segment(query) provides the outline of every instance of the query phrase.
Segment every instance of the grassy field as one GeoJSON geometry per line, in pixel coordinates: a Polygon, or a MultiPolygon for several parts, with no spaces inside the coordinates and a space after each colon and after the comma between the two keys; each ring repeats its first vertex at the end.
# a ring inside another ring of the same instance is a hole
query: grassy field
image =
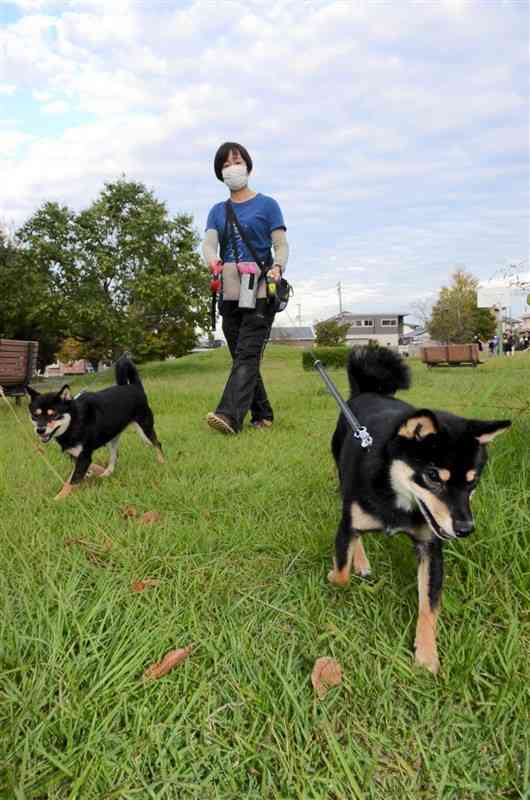
{"type": "MultiPolygon", "coordinates": [[[[348,589],[337,590],[326,583],[340,505],[328,444],[338,412],[316,374],[301,371],[301,353],[274,346],[265,354],[264,373],[278,419],[273,431],[246,430],[239,438],[226,438],[206,428],[204,414],[215,407],[228,369],[226,349],[141,368],[167,458],[163,467],[133,431],[124,434],[117,471],[111,479],[94,479],[62,504],[52,501],[61,484],[36,450],[25,405],[16,410],[23,424],[0,402],[1,677],[1,798],[137,798],[378,800],[528,798],[530,781],[527,749],[529,640],[523,626],[528,609],[530,359],[525,353],[479,367],[429,370],[416,362],[413,389],[402,396],[423,407],[443,407],[468,416],[516,419],[513,428],[490,446],[490,463],[473,501],[478,530],[467,540],[446,547],[446,579],[439,637],[441,672],[437,678],[413,665],[412,650],[417,604],[415,558],[406,536],[368,538],[366,546],[374,574],[370,582],[353,577],[348,589]],[[316,701],[309,678],[315,658],[330,655],[342,664],[344,682],[316,701]],[[142,680],[144,669],[170,649],[194,643],[192,655],[166,677],[148,684],[142,680]],[[120,514],[127,504],[162,515],[158,523],[145,526],[120,514]],[[160,583],[140,594],[130,590],[133,581],[150,577],[160,583]]],[[[44,452],[63,478],[69,474],[68,461],[53,443],[44,452]]],[[[75,388],[110,383],[111,373],[74,382],[75,388]]],[[[345,374],[334,373],[342,392],[346,391],[345,374]]]]}

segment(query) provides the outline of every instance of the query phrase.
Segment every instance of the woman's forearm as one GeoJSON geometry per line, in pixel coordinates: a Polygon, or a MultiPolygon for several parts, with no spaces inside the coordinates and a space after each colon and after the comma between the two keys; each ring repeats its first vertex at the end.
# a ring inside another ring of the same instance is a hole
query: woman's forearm
{"type": "Polygon", "coordinates": [[[218,249],[219,251],[219,245],[218,232],[214,229],[207,229],[202,245],[202,253],[205,260],[208,265],[219,258],[218,249]]]}
{"type": "Polygon", "coordinates": [[[274,254],[274,264],[280,266],[283,274],[285,270],[289,254],[289,247],[286,236],[286,231],[280,228],[273,231],[271,235],[274,254]]]}

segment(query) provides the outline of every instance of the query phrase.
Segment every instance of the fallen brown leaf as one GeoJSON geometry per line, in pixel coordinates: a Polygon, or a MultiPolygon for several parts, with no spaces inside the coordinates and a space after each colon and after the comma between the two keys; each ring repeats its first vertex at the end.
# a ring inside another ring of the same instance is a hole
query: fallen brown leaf
{"type": "Polygon", "coordinates": [[[33,445],[34,449],[39,453],[43,454],[45,452],[44,449],[39,443],[35,442],[33,445]]]}
{"type": "Polygon", "coordinates": [[[161,582],[159,580],[147,578],[148,579],[134,581],[131,587],[133,592],[141,592],[145,591],[145,589],[158,586],[161,582]]]}
{"type": "Polygon", "coordinates": [[[312,684],[320,700],[327,694],[328,690],[331,686],[339,685],[342,680],[342,672],[339,663],[335,660],[329,657],[322,657],[316,660],[311,676],[312,684]]]}
{"type": "Polygon", "coordinates": [[[187,658],[192,649],[193,645],[188,645],[187,647],[170,651],[167,653],[161,661],[156,662],[146,669],[143,676],[145,680],[152,680],[161,678],[172,670],[176,666],[187,658]]]}
{"type": "Polygon", "coordinates": [[[160,521],[161,517],[160,513],[155,511],[149,511],[151,512],[146,512],[137,520],[139,524],[152,524],[160,521]]]}
{"type": "Polygon", "coordinates": [[[103,545],[101,545],[84,540],[80,538],[68,538],[64,540],[64,546],[66,547],[74,545],[78,545],[83,549],[88,560],[95,565],[101,567],[108,567],[110,562],[106,558],[113,545],[112,540],[107,536],[103,545]]]}
{"type": "Polygon", "coordinates": [[[121,509],[121,513],[124,518],[132,518],[137,516],[138,512],[136,508],[132,505],[126,505],[121,509]]]}
{"type": "Polygon", "coordinates": [[[107,567],[109,564],[109,562],[102,558],[94,551],[90,551],[86,553],[87,559],[96,566],[101,567],[107,567]]]}
{"type": "Polygon", "coordinates": [[[92,547],[90,543],[82,539],[76,538],[68,538],[64,540],[64,546],[69,546],[77,544],[77,545],[81,545],[83,547],[88,548],[92,547]]]}

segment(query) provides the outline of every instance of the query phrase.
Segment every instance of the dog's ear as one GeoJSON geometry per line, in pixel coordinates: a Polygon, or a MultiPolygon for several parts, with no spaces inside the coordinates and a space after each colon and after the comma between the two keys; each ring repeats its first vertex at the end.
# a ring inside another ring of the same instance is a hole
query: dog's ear
{"type": "Polygon", "coordinates": [[[29,396],[32,400],[39,396],[40,394],[39,392],[35,390],[30,386],[26,386],[26,391],[29,396]]]}
{"type": "Polygon", "coordinates": [[[404,421],[401,424],[398,430],[398,436],[419,441],[423,440],[428,435],[439,433],[439,424],[434,414],[429,409],[422,409],[415,412],[404,421]]]}
{"type": "Polygon", "coordinates": [[[484,445],[490,442],[498,435],[502,433],[511,426],[511,421],[509,420],[486,421],[480,420],[468,420],[468,429],[471,433],[479,442],[479,443],[484,445]]]}
{"type": "Polygon", "coordinates": [[[69,384],[65,384],[59,391],[56,396],[59,400],[63,401],[67,401],[72,400],[72,396],[70,390],[69,384]]]}

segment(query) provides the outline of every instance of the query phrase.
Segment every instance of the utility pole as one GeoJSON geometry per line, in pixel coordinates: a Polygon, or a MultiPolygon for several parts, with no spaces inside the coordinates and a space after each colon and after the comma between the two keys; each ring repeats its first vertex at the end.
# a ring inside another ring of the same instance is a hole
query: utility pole
{"type": "Polygon", "coordinates": [[[338,294],[339,300],[339,312],[341,315],[343,310],[342,305],[342,284],[340,280],[337,285],[338,294]]]}
{"type": "Polygon", "coordinates": [[[297,304],[298,311],[297,318],[298,325],[300,328],[302,324],[301,309],[301,304],[297,304]]]}

